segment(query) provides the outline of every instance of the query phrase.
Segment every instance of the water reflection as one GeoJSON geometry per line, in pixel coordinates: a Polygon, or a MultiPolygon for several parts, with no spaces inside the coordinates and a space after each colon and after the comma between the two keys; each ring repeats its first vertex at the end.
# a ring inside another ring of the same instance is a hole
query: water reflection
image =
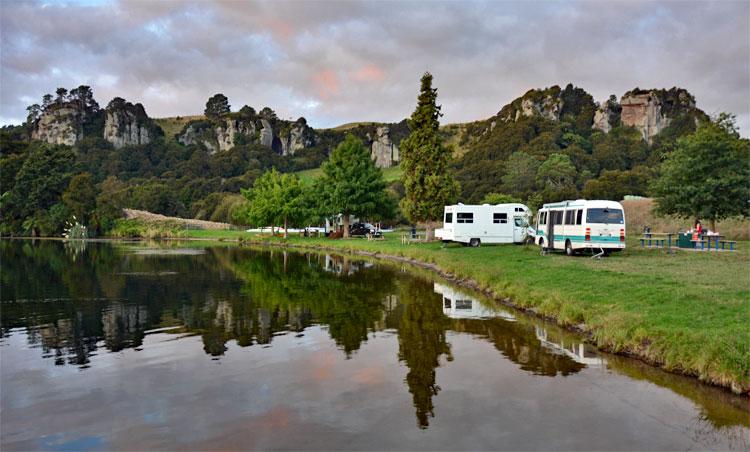
{"type": "Polygon", "coordinates": [[[403,382],[410,393],[417,427],[427,429],[436,415],[436,401],[441,395],[438,368],[455,366],[450,334],[467,335],[490,345],[516,369],[529,376],[553,377],[573,375],[588,367],[606,367],[607,362],[576,338],[557,329],[522,317],[464,290],[403,273],[392,267],[342,256],[260,249],[220,248],[205,249],[146,247],[132,244],[116,246],[96,243],[74,248],[54,242],[0,241],[3,265],[0,275],[2,306],[0,329],[5,339],[22,329],[30,346],[39,349],[42,358],[60,366],[74,365],[86,370],[97,365],[96,354],[144,347],[148,334],[168,334],[177,339],[187,336],[199,336],[204,352],[220,361],[235,344],[241,348],[271,347],[280,336],[306,337],[312,326],[324,328],[343,359],[352,359],[377,332],[397,336],[397,360],[405,366],[403,382]]]}

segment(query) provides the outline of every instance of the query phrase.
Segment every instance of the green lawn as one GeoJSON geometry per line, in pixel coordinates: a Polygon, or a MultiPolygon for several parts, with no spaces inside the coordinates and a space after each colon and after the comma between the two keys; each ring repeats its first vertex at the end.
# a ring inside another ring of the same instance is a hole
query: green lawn
{"type": "MultiPolygon", "coordinates": [[[[301,171],[294,173],[298,175],[304,182],[310,182],[315,179],[322,176],[323,173],[321,167],[312,169],[301,171]]],[[[399,180],[401,177],[402,171],[400,166],[396,166],[392,167],[383,169],[383,173],[385,181],[389,183],[399,180]]]]}
{"type": "MultiPolygon", "coordinates": [[[[337,240],[292,237],[284,243],[293,246],[313,246],[348,251],[360,251],[407,257],[433,264],[458,279],[471,279],[500,298],[511,298],[515,305],[555,319],[562,325],[576,325],[588,333],[596,344],[606,350],[634,355],[673,371],[697,376],[702,379],[748,393],[750,388],[750,242],[741,242],[734,253],[709,253],[678,251],[672,254],[659,250],[643,250],[633,241],[625,252],[600,260],[560,255],[541,256],[537,247],[508,245],[471,248],[437,243],[402,245],[396,233],[381,241],[372,243],[361,239],[337,240]]],[[[260,237],[239,231],[187,231],[188,236],[198,238],[237,239],[283,243],[283,239],[260,237]]]]}

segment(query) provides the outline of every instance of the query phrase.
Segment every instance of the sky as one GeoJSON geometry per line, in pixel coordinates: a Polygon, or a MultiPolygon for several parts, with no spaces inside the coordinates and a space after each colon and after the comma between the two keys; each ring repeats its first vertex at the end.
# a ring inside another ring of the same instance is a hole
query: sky
{"type": "Polygon", "coordinates": [[[151,117],[202,114],[207,98],[218,92],[226,94],[234,111],[246,104],[258,110],[268,105],[284,120],[304,116],[312,127],[330,127],[353,121],[397,122],[413,113],[422,73],[431,71],[444,116],[441,123],[462,122],[488,118],[529,89],[572,83],[590,92],[598,102],[634,88],[685,88],[695,96],[699,107],[712,116],[724,111],[736,114],[742,136],[750,136],[750,1],[692,2],[688,1],[494,2],[285,1],[265,2],[228,1],[0,0],[0,124],[23,122],[26,107],[60,86],[70,89],[82,84],[90,85],[98,102],[104,107],[115,96],[142,103],[151,117]]]}

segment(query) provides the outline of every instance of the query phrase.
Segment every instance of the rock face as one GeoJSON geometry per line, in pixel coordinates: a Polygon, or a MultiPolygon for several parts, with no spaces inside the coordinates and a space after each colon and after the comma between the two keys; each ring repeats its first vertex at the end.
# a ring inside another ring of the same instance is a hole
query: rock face
{"type": "Polygon", "coordinates": [[[256,129],[254,122],[243,121],[236,119],[226,119],[223,125],[215,127],[215,130],[219,151],[225,151],[231,149],[235,144],[235,139],[237,134],[249,137],[254,137],[256,129]]]}
{"type": "Polygon", "coordinates": [[[255,139],[256,127],[253,121],[248,121],[235,118],[225,118],[218,122],[212,121],[197,121],[188,125],[183,132],[176,140],[185,145],[202,145],[212,154],[221,151],[227,151],[236,145],[236,139],[238,135],[245,136],[249,142],[255,139]]]}
{"type": "Polygon", "coordinates": [[[555,121],[559,120],[564,103],[561,97],[561,90],[558,85],[544,89],[534,89],[530,90],[523,95],[504,107],[498,114],[501,121],[508,122],[517,121],[523,117],[530,117],[535,115],[539,115],[547,119],[555,121]]]}
{"type": "Polygon", "coordinates": [[[147,115],[142,105],[129,103],[120,98],[115,98],[107,107],[105,111],[104,139],[112,144],[116,148],[133,145],[145,145],[150,143],[154,137],[151,132],[155,126],[152,121],[147,115]]]}
{"type": "Polygon", "coordinates": [[[389,127],[384,126],[376,128],[375,137],[368,137],[372,140],[371,151],[371,155],[376,165],[381,168],[387,168],[393,166],[393,164],[399,161],[399,149],[393,142],[390,135],[390,131],[389,127]]]}
{"type": "Polygon", "coordinates": [[[260,131],[260,144],[267,147],[272,148],[274,139],[274,132],[271,123],[266,119],[260,119],[262,127],[260,131]]]}
{"type": "Polygon", "coordinates": [[[650,144],[656,135],[669,125],[671,119],[662,114],[662,103],[657,93],[652,91],[638,90],[634,90],[624,95],[621,99],[622,112],[621,113],[621,120],[623,125],[634,127],[640,131],[644,139],[650,144]]]}
{"type": "Polygon", "coordinates": [[[315,135],[312,128],[308,127],[305,118],[299,118],[291,127],[288,134],[289,135],[282,139],[282,155],[293,155],[298,150],[305,148],[311,147],[315,145],[315,135]]]}
{"type": "Polygon", "coordinates": [[[622,109],[621,105],[617,102],[616,98],[613,94],[609,99],[600,103],[595,112],[593,120],[592,129],[597,129],[602,131],[608,134],[613,127],[619,124],[622,109]]]}
{"type": "Polygon", "coordinates": [[[48,143],[72,146],[76,144],[82,137],[81,122],[82,117],[80,110],[72,104],[62,104],[62,105],[45,110],[35,124],[31,137],[34,140],[44,141],[48,143]]]}

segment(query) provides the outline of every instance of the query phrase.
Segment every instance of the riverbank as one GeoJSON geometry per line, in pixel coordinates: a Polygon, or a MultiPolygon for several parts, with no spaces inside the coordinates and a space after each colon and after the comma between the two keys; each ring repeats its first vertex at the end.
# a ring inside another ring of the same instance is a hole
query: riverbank
{"type": "Polygon", "coordinates": [[[659,250],[641,249],[634,243],[624,252],[599,261],[584,257],[569,258],[563,255],[541,256],[535,246],[487,246],[472,248],[437,243],[401,244],[398,236],[390,235],[384,241],[338,240],[292,237],[285,239],[258,236],[238,231],[184,231],[187,238],[241,241],[251,243],[322,249],[404,260],[425,266],[455,281],[486,292],[497,299],[585,334],[602,350],[635,357],[672,372],[693,376],[703,381],[730,389],[736,393],[750,394],[750,295],[750,278],[746,277],[750,262],[749,243],[741,243],[737,252],[713,253],[678,251],[672,254],[659,250]]]}
{"type": "Polygon", "coordinates": [[[459,283],[483,291],[504,303],[555,321],[562,326],[582,332],[602,350],[634,357],[672,372],[696,377],[705,382],[727,388],[736,393],[750,394],[750,295],[750,278],[746,277],[750,262],[750,242],[741,242],[736,252],[708,253],[640,249],[633,240],[626,251],[599,261],[584,257],[569,258],[563,255],[541,256],[534,246],[488,246],[469,248],[438,243],[402,244],[397,234],[386,235],[386,240],[372,242],[361,239],[344,240],[292,237],[286,240],[236,231],[180,230],[159,236],[327,250],[400,260],[425,267],[459,283]]]}

